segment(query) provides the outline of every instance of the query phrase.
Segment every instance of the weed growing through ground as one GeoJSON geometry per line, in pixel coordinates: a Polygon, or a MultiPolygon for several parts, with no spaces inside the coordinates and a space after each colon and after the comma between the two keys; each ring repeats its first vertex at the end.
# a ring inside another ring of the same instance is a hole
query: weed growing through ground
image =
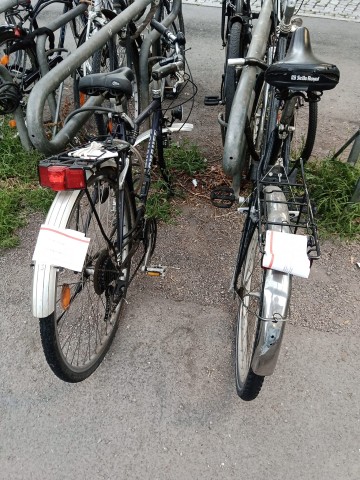
{"type": "MultiPolygon", "coordinates": [[[[180,196],[184,193],[178,188],[176,188],[176,180],[179,175],[184,175],[190,177],[198,173],[204,172],[208,166],[198,146],[185,142],[180,145],[174,144],[164,150],[165,160],[172,183],[175,188],[175,195],[180,196]]],[[[150,195],[147,202],[146,213],[148,217],[154,217],[164,222],[169,223],[173,217],[177,215],[178,211],[173,205],[170,200],[168,191],[165,182],[159,178],[152,183],[150,195]]]]}
{"type": "Polygon", "coordinates": [[[354,166],[335,159],[326,159],[318,162],[309,162],[306,167],[308,184],[310,192],[310,197],[315,203],[317,210],[317,221],[321,236],[326,237],[334,235],[344,239],[354,239],[360,236],[360,203],[353,203],[351,200],[357,182],[360,176],[360,166],[354,166]]]}
{"type": "Polygon", "coordinates": [[[165,149],[165,154],[166,162],[170,171],[181,173],[184,173],[189,176],[203,172],[207,169],[207,164],[198,146],[185,142],[180,145],[176,144],[172,144],[169,148],[165,149]]]}

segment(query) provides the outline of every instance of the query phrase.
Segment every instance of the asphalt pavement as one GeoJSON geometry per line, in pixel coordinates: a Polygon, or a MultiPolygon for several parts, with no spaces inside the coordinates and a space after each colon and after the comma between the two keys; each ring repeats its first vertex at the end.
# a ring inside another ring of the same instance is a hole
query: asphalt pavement
{"type": "MultiPolygon", "coordinates": [[[[297,0],[297,9],[296,14],[300,16],[313,16],[323,18],[354,21],[360,22],[360,0],[297,0]]],[[[207,6],[220,7],[222,3],[222,0],[183,0],[184,3],[207,6]]],[[[261,6],[261,0],[251,0],[251,4],[253,11],[259,11],[261,6]]]]}
{"type": "MultiPolygon", "coordinates": [[[[20,247],[0,254],[0,349],[2,356],[0,367],[0,478],[12,480],[62,480],[66,479],[163,480],[360,480],[360,383],[359,330],[343,326],[337,330],[296,323],[289,326],[274,376],[267,380],[258,399],[250,403],[242,402],[235,393],[232,353],[233,333],[233,317],[227,307],[211,306],[192,301],[179,301],[168,295],[155,295],[138,281],[139,288],[130,290],[127,312],[105,361],[87,381],[77,385],[65,384],[53,376],[45,361],[41,347],[37,321],[31,315],[31,258],[41,218],[31,217],[29,227],[23,230],[20,247]]],[[[332,146],[335,129],[346,139],[358,123],[359,100],[358,87],[358,26],[354,22],[310,18],[317,53],[341,62],[342,80],[338,92],[324,97],[322,111],[327,124],[327,143],[332,146]],[[344,52],[343,44],[351,46],[351,50],[344,52]]],[[[213,8],[184,5],[189,51],[187,55],[199,84],[199,95],[217,93],[224,57],[219,34],[219,11],[213,8]]],[[[343,323],[350,317],[355,326],[358,321],[359,291],[348,292],[349,285],[334,265],[330,256],[311,282],[324,283],[324,297],[316,296],[323,317],[331,315],[343,323]],[[339,298],[336,311],[328,312],[326,294],[339,298]]],[[[295,311],[306,310],[306,316],[311,319],[310,309],[295,297],[295,311]]],[[[343,247],[343,259],[350,257],[351,247],[343,247]]],[[[214,283],[223,283],[214,272],[214,283]]],[[[354,279],[358,272],[352,269],[354,279]]]]}

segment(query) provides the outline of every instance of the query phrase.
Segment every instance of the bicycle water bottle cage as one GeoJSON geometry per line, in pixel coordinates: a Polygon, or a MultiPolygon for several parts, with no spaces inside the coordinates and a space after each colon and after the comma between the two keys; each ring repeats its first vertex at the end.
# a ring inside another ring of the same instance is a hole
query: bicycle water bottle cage
{"type": "Polygon", "coordinates": [[[332,89],[338,84],[340,75],[338,68],[332,64],[324,62],[315,57],[312,51],[309,30],[305,27],[300,27],[294,32],[287,54],[283,60],[270,65],[265,74],[265,78],[266,82],[280,90],[289,89],[295,91],[307,91],[307,92],[328,90],[332,89]]]}
{"type": "Polygon", "coordinates": [[[79,90],[84,93],[90,96],[96,96],[105,93],[108,98],[123,95],[130,97],[132,94],[132,81],[134,81],[134,74],[130,68],[126,67],[122,67],[109,73],[102,73],[87,75],[83,77],[79,80],[79,90]]]}

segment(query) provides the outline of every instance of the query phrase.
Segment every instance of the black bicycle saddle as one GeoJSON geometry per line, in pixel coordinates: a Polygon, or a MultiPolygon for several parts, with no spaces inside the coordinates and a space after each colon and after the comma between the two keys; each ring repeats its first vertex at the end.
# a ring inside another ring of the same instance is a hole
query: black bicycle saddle
{"type": "Polygon", "coordinates": [[[132,82],[134,79],[134,74],[130,68],[126,67],[122,67],[111,72],[86,75],[79,80],[79,90],[83,93],[92,96],[100,95],[102,93],[106,92],[108,97],[115,97],[123,94],[129,97],[132,95],[132,82]]]}
{"type": "Polygon", "coordinates": [[[266,82],[278,88],[279,90],[288,89],[295,91],[321,91],[333,89],[338,84],[340,75],[338,68],[334,65],[320,60],[312,53],[309,30],[305,27],[300,27],[293,34],[287,54],[283,60],[270,65],[265,74],[265,78],[266,82]]]}

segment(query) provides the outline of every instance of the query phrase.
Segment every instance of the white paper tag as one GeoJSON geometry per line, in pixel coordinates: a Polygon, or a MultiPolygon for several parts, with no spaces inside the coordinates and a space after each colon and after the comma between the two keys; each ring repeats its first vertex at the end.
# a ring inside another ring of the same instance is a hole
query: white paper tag
{"type": "Polygon", "coordinates": [[[310,261],[307,255],[307,236],[301,235],[296,235],[277,231],[267,230],[266,234],[265,253],[262,264],[264,268],[267,268],[298,276],[304,278],[308,278],[310,271],[310,261]]]}
{"type": "Polygon", "coordinates": [[[74,151],[69,152],[68,155],[79,158],[88,159],[97,159],[101,158],[103,159],[110,158],[114,158],[115,154],[112,152],[105,149],[103,144],[95,141],[94,141],[85,147],[80,148],[74,151]]]}
{"type": "Polygon", "coordinates": [[[44,224],[41,226],[32,260],[42,264],[57,266],[66,268],[78,272],[82,270],[85,259],[91,238],[86,238],[84,233],[68,229],[58,229],[48,225],[44,224]]]}

